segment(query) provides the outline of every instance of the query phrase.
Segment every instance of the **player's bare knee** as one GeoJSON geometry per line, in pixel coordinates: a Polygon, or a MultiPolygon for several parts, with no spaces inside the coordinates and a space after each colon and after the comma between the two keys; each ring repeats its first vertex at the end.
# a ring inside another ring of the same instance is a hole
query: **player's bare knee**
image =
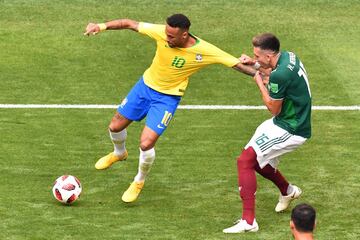
{"type": "Polygon", "coordinates": [[[151,147],[152,149],[154,145],[149,142],[141,142],[140,144],[140,148],[142,151],[146,151],[151,149],[151,147]]]}
{"type": "Polygon", "coordinates": [[[116,113],[113,117],[109,125],[109,127],[110,131],[115,132],[119,132],[126,128],[132,121],[127,119],[118,113],[116,113]]]}
{"type": "Polygon", "coordinates": [[[140,148],[142,151],[146,151],[149,150],[154,147],[155,143],[156,142],[154,142],[149,139],[147,139],[140,142],[140,148]]]}
{"type": "Polygon", "coordinates": [[[120,132],[122,130],[119,126],[119,124],[115,123],[117,122],[111,121],[111,123],[109,125],[109,130],[112,132],[120,132]]]}

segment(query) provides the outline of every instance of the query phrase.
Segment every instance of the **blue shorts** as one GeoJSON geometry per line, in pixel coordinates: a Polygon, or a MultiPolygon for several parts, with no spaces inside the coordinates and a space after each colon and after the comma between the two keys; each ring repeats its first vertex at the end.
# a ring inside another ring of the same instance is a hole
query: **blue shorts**
{"type": "Polygon", "coordinates": [[[161,135],[167,127],[174,114],[181,99],[181,96],[170,95],[164,94],[154,90],[147,86],[144,81],[142,76],[140,79],[131,90],[126,97],[119,106],[117,111],[126,118],[130,120],[137,121],[141,121],[146,115],[146,126],[155,131],[159,135],[161,135]]]}

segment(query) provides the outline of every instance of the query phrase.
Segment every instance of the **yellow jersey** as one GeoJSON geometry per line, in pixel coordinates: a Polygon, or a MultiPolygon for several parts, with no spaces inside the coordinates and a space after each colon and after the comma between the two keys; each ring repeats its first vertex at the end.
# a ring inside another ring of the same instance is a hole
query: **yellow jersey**
{"type": "Polygon", "coordinates": [[[166,38],[165,25],[153,24],[141,22],[140,21],[138,29],[139,32],[152,38],[157,41],[157,48],[155,56],[150,67],[145,71],[143,76],[145,84],[151,88],[157,91],[165,94],[181,96],[183,95],[188,84],[189,76],[204,67],[211,64],[220,63],[232,68],[241,61],[213,45],[193,35],[192,36],[196,38],[196,44],[187,48],[173,48],[169,47],[166,38]]]}

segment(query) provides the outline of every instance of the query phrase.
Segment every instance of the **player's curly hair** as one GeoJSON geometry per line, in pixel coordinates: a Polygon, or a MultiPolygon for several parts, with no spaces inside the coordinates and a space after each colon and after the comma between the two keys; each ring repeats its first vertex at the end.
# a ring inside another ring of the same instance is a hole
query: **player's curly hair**
{"type": "Polygon", "coordinates": [[[170,16],[169,16],[166,21],[168,25],[175,28],[179,28],[185,30],[189,30],[191,24],[189,18],[182,14],[174,14],[170,16]]]}

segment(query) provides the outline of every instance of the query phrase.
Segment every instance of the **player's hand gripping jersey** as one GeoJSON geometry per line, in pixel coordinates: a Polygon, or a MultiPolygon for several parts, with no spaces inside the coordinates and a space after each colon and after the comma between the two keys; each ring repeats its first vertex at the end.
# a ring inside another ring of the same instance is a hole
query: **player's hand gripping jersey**
{"type": "Polygon", "coordinates": [[[211,64],[220,63],[230,67],[232,67],[240,62],[237,58],[225,52],[211,44],[197,37],[192,35],[196,40],[196,44],[188,48],[173,48],[169,47],[166,38],[165,29],[166,25],[161,25],[140,22],[139,25],[139,32],[148,36],[156,40],[157,44],[157,48],[155,56],[151,65],[144,73],[144,81],[147,86],[159,92],[171,95],[183,96],[188,83],[189,76],[204,67],[211,64]]]}

